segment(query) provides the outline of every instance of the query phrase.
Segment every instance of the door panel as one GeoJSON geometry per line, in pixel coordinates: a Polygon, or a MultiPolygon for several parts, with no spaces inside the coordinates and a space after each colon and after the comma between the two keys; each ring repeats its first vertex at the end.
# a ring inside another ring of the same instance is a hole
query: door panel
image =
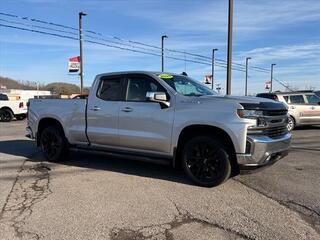
{"type": "Polygon", "coordinates": [[[118,76],[109,76],[107,77],[101,77],[100,81],[92,90],[89,96],[88,106],[87,111],[87,134],[91,144],[101,147],[118,146],[119,142],[118,133],[119,105],[119,101],[124,99],[124,95],[123,88],[124,81],[122,77],[118,76]]]}
{"type": "Polygon", "coordinates": [[[144,102],[120,102],[119,121],[119,145],[125,147],[159,152],[164,153],[170,153],[172,128],[174,115],[173,107],[161,109],[160,103],[144,102]]]}
{"type": "MultiPolygon", "coordinates": [[[[146,96],[148,92],[163,92],[167,94],[168,100],[170,97],[165,88],[156,80],[148,76],[140,74],[133,75],[127,75],[126,80],[126,101],[122,101],[120,104],[119,117],[119,144],[120,146],[134,149],[152,151],[160,153],[170,153],[172,128],[174,117],[174,107],[162,108],[160,104],[158,103],[148,101],[146,96]]],[[[174,97],[171,98],[171,104],[174,101],[174,97]]]]}
{"type": "Polygon", "coordinates": [[[306,101],[308,102],[308,106],[309,106],[307,111],[305,111],[305,113],[309,118],[311,123],[320,123],[320,108],[319,101],[320,103],[320,98],[314,94],[308,94],[304,97],[306,97],[306,101]]]}
{"type": "Polygon", "coordinates": [[[117,146],[119,141],[118,140],[118,128],[119,106],[119,102],[115,101],[116,102],[108,102],[97,98],[93,104],[88,105],[87,120],[88,127],[87,130],[88,137],[92,145],[107,146],[117,146]]]}

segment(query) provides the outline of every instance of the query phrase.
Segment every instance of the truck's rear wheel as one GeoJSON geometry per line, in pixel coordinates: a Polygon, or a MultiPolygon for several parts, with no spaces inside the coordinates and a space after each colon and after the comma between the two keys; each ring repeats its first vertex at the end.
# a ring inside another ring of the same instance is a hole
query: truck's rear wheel
{"type": "Polygon", "coordinates": [[[213,187],[221,184],[229,178],[231,174],[231,166],[228,152],[224,146],[221,143],[210,136],[198,136],[191,139],[185,144],[182,155],[182,163],[184,171],[191,180],[197,184],[201,186],[209,187],[213,187]]]}
{"type": "Polygon", "coordinates": [[[45,156],[48,161],[57,162],[62,161],[67,154],[68,150],[68,144],[62,130],[59,127],[55,126],[49,126],[42,130],[40,141],[40,145],[43,152],[45,156]]]}
{"type": "Polygon", "coordinates": [[[1,121],[5,122],[9,122],[12,121],[13,117],[13,114],[11,110],[7,109],[3,109],[2,111],[1,109],[1,121]]]}

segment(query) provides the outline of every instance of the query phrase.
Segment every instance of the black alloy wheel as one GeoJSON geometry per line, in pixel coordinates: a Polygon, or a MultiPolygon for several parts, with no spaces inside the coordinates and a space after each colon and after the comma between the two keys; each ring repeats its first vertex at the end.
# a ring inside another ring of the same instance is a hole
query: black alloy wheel
{"type": "Polygon", "coordinates": [[[48,161],[56,162],[61,161],[65,157],[68,150],[67,142],[63,133],[58,127],[54,126],[49,126],[44,129],[41,134],[40,142],[41,148],[45,156],[48,161]]]}
{"type": "Polygon", "coordinates": [[[184,148],[183,153],[183,157],[182,162],[184,171],[191,180],[200,186],[211,187],[221,184],[229,178],[231,174],[231,166],[228,152],[224,146],[221,143],[210,136],[198,136],[200,137],[195,137],[188,141],[184,148]]]}
{"type": "Polygon", "coordinates": [[[1,110],[1,121],[5,122],[9,122],[12,121],[13,117],[13,115],[11,111],[7,109],[3,109],[5,110],[1,110]]]}

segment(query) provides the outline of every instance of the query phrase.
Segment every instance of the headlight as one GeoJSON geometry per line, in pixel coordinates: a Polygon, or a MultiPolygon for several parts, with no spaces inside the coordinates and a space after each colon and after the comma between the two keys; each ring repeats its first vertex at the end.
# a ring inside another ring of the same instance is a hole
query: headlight
{"type": "Polygon", "coordinates": [[[239,109],[238,108],[237,113],[240,118],[243,118],[256,119],[263,116],[263,111],[259,110],[249,110],[243,109],[239,109]]]}

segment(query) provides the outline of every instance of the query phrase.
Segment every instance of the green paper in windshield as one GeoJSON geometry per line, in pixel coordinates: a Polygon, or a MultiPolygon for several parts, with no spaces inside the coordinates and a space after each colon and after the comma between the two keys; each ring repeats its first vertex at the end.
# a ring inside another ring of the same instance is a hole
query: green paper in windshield
{"type": "Polygon", "coordinates": [[[163,79],[173,79],[173,76],[172,75],[163,73],[163,74],[158,75],[158,77],[159,77],[163,79]]]}

